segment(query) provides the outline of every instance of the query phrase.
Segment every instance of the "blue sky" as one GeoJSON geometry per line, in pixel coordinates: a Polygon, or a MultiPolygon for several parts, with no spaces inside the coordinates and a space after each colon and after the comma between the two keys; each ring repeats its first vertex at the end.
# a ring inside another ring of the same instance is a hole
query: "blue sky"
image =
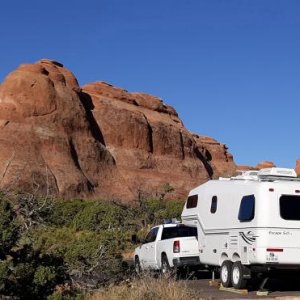
{"type": "Polygon", "coordinates": [[[300,101],[300,1],[296,0],[108,0],[63,1],[7,0],[0,3],[0,82],[4,81],[5,76],[20,64],[26,62],[30,63],[42,58],[56,59],[72,70],[81,84],[99,80],[103,80],[132,91],[142,91],[159,96],[167,103],[175,107],[187,128],[194,132],[213,137],[227,144],[237,163],[254,165],[261,160],[271,160],[279,166],[294,167],[296,158],[300,157],[299,121],[300,101]]]}

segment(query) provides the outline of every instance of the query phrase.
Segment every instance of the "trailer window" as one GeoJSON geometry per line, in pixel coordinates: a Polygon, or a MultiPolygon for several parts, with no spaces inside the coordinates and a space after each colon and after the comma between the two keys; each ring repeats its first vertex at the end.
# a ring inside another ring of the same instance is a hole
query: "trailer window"
{"type": "Polygon", "coordinates": [[[197,237],[197,228],[195,227],[181,226],[178,226],[174,227],[165,227],[163,230],[162,236],[161,238],[162,240],[174,238],[185,237],[189,237],[193,236],[197,237]]]}
{"type": "Polygon", "coordinates": [[[254,218],[255,206],[255,199],[254,195],[247,195],[242,198],[240,206],[238,218],[241,222],[245,222],[250,221],[254,218]]]}
{"type": "Polygon", "coordinates": [[[198,195],[192,195],[194,196],[189,196],[187,200],[186,208],[188,209],[197,207],[198,199],[198,195]]]}
{"type": "Polygon", "coordinates": [[[290,195],[282,195],[280,198],[280,214],[283,219],[288,220],[292,220],[299,221],[300,219],[300,196],[290,195]]]}
{"type": "Polygon", "coordinates": [[[217,211],[217,196],[213,196],[212,199],[210,212],[213,214],[217,211]]]}

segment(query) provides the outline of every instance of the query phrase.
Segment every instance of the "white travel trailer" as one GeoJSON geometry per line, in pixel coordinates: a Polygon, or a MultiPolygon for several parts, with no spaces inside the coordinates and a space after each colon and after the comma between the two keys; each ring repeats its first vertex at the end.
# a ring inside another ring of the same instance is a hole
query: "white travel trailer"
{"type": "Polygon", "coordinates": [[[227,287],[232,285],[236,288],[242,288],[246,286],[247,280],[257,273],[266,272],[276,269],[300,269],[300,182],[293,169],[277,168],[269,168],[258,171],[248,171],[235,177],[209,181],[192,190],[185,204],[182,214],[182,222],[187,225],[197,226],[198,232],[198,238],[200,253],[200,261],[203,265],[220,267],[220,276],[223,286],[227,287]]]}

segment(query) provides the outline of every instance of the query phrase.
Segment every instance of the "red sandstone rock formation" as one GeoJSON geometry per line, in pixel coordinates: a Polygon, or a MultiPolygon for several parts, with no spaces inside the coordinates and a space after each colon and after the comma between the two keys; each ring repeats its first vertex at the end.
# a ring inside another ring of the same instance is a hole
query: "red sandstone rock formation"
{"type": "Polygon", "coordinates": [[[0,121],[1,125],[0,134],[1,145],[0,154],[0,186],[4,188],[28,190],[41,190],[45,193],[60,195],[67,197],[79,196],[88,196],[92,193],[113,197],[122,195],[128,197],[130,193],[126,186],[122,185],[122,179],[119,175],[114,159],[102,143],[101,136],[91,123],[90,117],[81,101],[81,94],[76,78],[59,63],[47,60],[42,60],[34,64],[22,65],[15,71],[8,75],[0,87],[0,121]]]}
{"type": "Polygon", "coordinates": [[[259,163],[258,163],[255,168],[259,170],[265,168],[269,168],[276,167],[274,163],[269,161],[263,161],[259,163]]]}
{"type": "Polygon", "coordinates": [[[295,170],[298,176],[300,175],[300,158],[296,160],[296,165],[295,170]]]}
{"type": "Polygon", "coordinates": [[[259,170],[265,168],[269,168],[276,167],[276,166],[273,162],[267,161],[263,161],[259,163],[255,166],[256,167],[245,165],[238,165],[236,169],[238,171],[242,171],[255,170],[259,170]]]}
{"type": "Polygon", "coordinates": [[[141,93],[131,93],[102,82],[85,85],[81,91],[73,74],[56,61],[42,60],[34,64],[22,65],[8,76],[0,87],[0,187],[5,188],[28,190],[39,190],[45,193],[65,196],[117,198],[124,200],[130,200],[142,195],[148,196],[163,195],[166,183],[174,187],[173,197],[183,198],[191,188],[207,180],[213,176],[232,174],[235,170],[235,165],[225,146],[212,139],[191,134],[183,125],[175,110],[156,97],[141,93]]]}
{"type": "Polygon", "coordinates": [[[204,136],[200,136],[195,134],[193,136],[197,143],[198,147],[203,154],[206,159],[211,165],[214,172],[214,177],[225,176],[230,176],[234,174],[236,170],[236,166],[233,160],[233,156],[228,152],[228,147],[224,144],[219,143],[219,142],[212,138],[204,136]]]}
{"type": "Polygon", "coordinates": [[[131,93],[103,82],[97,82],[83,86],[83,91],[92,98],[93,106],[93,114],[102,132],[105,144],[115,158],[119,170],[132,190],[137,188],[144,190],[148,193],[159,194],[166,182],[175,187],[174,197],[185,197],[189,189],[207,180],[213,175],[228,174],[234,173],[235,167],[232,157],[227,151],[226,146],[208,138],[202,142],[200,137],[192,134],[184,127],[175,110],[156,97],[140,93],[131,93]]]}
{"type": "Polygon", "coordinates": [[[236,171],[238,172],[243,171],[241,172],[246,171],[253,170],[257,170],[255,167],[246,165],[238,165],[236,171]]]}

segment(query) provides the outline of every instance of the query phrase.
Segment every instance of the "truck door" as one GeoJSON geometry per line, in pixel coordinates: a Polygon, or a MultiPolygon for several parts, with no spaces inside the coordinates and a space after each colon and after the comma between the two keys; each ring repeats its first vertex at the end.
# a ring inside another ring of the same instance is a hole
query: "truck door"
{"type": "Polygon", "coordinates": [[[154,268],[156,268],[157,264],[156,259],[156,254],[157,236],[159,228],[160,227],[155,227],[154,229],[153,227],[152,240],[152,241],[148,243],[148,253],[147,253],[149,260],[149,267],[154,268]]]}
{"type": "Polygon", "coordinates": [[[140,260],[144,268],[150,268],[154,266],[155,262],[155,249],[156,251],[155,243],[159,227],[155,227],[151,229],[151,230],[147,235],[143,245],[141,245],[140,254],[140,260]]]}

